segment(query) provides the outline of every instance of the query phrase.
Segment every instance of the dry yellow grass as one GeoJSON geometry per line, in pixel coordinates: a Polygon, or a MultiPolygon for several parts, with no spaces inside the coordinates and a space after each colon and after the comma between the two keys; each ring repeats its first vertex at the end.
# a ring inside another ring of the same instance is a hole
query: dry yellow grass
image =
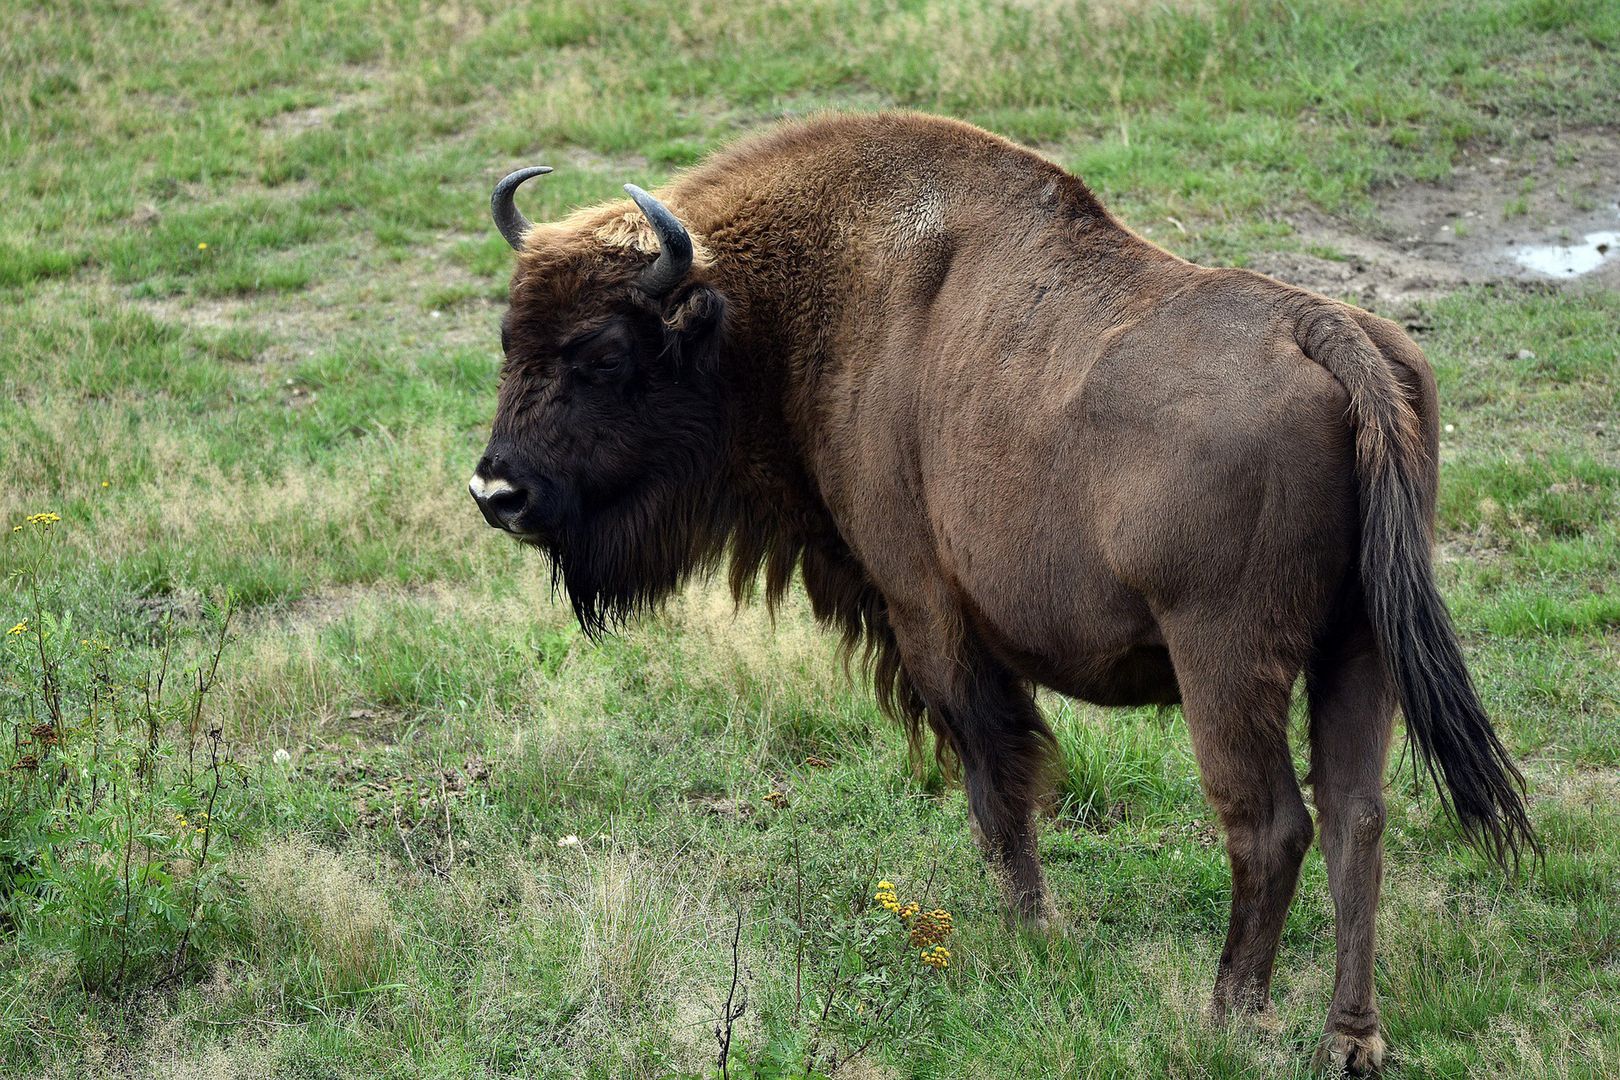
{"type": "Polygon", "coordinates": [[[257,851],[240,856],[238,863],[257,955],[268,968],[284,963],[287,954],[306,958],[314,988],[334,994],[361,989],[381,981],[391,969],[399,941],[392,913],[383,892],[350,862],[298,835],[275,839],[257,851]]]}

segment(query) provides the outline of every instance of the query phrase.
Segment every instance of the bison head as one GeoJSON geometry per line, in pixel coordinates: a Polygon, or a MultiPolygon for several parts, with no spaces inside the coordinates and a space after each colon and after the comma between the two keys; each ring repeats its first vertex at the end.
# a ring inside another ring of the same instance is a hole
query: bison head
{"type": "Polygon", "coordinates": [[[542,167],[515,171],[496,186],[491,206],[497,227],[520,255],[502,328],[504,362],[491,438],[469,485],[486,522],[547,553],[582,625],[593,633],[671,591],[689,571],[716,558],[722,541],[715,526],[728,424],[713,370],[723,323],[724,301],[708,280],[710,260],[671,211],[640,188],[625,186],[633,201],[583,210],[559,223],[533,225],[514,207],[513,192],[528,177],[551,171],[542,167]]]}

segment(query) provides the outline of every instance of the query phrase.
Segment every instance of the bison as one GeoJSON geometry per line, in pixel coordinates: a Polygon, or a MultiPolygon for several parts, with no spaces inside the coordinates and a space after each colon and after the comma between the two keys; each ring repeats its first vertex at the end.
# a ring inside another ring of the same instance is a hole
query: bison
{"type": "Polygon", "coordinates": [[[532,224],[514,207],[514,190],[544,166],[514,171],[493,189],[493,219],[518,256],[501,337],[505,356],[491,438],[469,485],[487,523],[546,553],[582,627],[594,636],[670,594],[690,575],[725,565],[739,601],[761,580],[766,601],[780,600],[797,572],[816,616],[866,652],[882,704],[960,764],[973,828],[1019,921],[1040,928],[1054,916],[1037,853],[1035,815],[1054,742],[1033,698],[1036,685],[1101,705],[1181,704],[1206,793],[1223,825],[1232,874],[1229,930],[1214,981],[1214,1017],[1269,1010],[1274,954],[1312,835],[1287,738],[1291,689],[1303,672],[1309,707],[1310,771],[1337,925],[1337,978],[1318,1059],[1356,1072],[1378,1069],[1383,1053],[1373,981],[1374,917],[1381,877],[1385,766],[1398,704],[1414,751],[1467,836],[1505,867],[1535,847],[1520,776],[1481,708],[1430,566],[1437,469],[1436,386],[1426,358],[1396,324],[1246,270],[1199,267],[1157,247],[1118,222],[1078,178],[1035,154],[968,124],[918,114],[832,115],[779,127],[708,159],[655,196],[626,184],[630,199],[578,210],[557,223],[532,224]]]}

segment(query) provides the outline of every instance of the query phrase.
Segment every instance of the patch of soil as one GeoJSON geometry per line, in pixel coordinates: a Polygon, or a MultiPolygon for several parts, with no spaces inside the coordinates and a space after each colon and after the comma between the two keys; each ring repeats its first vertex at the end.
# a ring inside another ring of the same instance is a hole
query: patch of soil
{"type": "Polygon", "coordinates": [[[368,108],[377,100],[380,86],[388,75],[385,69],[375,65],[351,65],[342,69],[341,75],[351,84],[349,88],[333,91],[327,100],[305,107],[288,110],[274,115],[261,122],[261,128],[279,135],[293,135],[329,125],[340,114],[356,109],[368,108]]]}
{"type": "Polygon", "coordinates": [[[1599,267],[1585,274],[1549,276],[1523,266],[1518,259],[1531,245],[1578,245],[1585,235],[1620,228],[1620,131],[1571,133],[1528,145],[1521,151],[1467,151],[1447,181],[1406,183],[1377,193],[1371,214],[1350,219],[1307,209],[1284,217],[1296,232],[1290,249],[1258,253],[1249,261],[1252,268],[1293,284],[1397,317],[1411,313],[1416,303],[1471,285],[1506,282],[1534,286],[1620,288],[1620,252],[1609,252],[1599,267]]]}
{"type": "Polygon", "coordinates": [[[354,334],[365,308],[346,297],[340,283],[316,285],[294,294],[273,293],[214,297],[183,294],[163,297],[142,297],[134,301],[142,310],[159,320],[213,333],[234,329],[248,329],[263,335],[267,344],[251,358],[255,363],[294,362],[316,354],[317,349],[347,334],[354,334]]]}
{"type": "Polygon", "coordinates": [[[323,770],[313,770],[314,777],[352,790],[358,821],[363,827],[372,828],[395,823],[406,829],[419,829],[425,825],[438,826],[438,811],[442,813],[444,802],[465,797],[472,787],[487,785],[492,772],[482,757],[467,758],[464,769],[452,765],[427,772],[400,773],[355,757],[343,760],[330,775],[322,776],[323,770]]]}
{"type": "Polygon", "coordinates": [[[714,793],[688,792],[682,795],[684,800],[693,810],[719,817],[749,819],[755,815],[756,807],[748,801],[714,793]]]}
{"type": "MultiPolygon", "coordinates": [[[[388,585],[359,583],[326,587],[312,591],[290,602],[248,607],[235,616],[234,627],[243,634],[267,633],[290,636],[319,633],[371,601],[435,600],[440,594],[434,585],[388,585]]],[[[368,714],[350,719],[371,719],[368,714]]]]}
{"type": "MultiPolygon", "coordinates": [[[[558,170],[587,171],[632,180],[646,176],[650,161],[645,156],[637,154],[625,154],[605,155],[588,148],[576,146],[566,146],[548,152],[558,170]]],[[[542,157],[549,156],[543,152],[542,157]]]]}
{"type": "Polygon", "coordinates": [[[265,122],[263,126],[272,131],[285,134],[302,132],[325,126],[337,115],[350,106],[350,101],[341,100],[289,111],[278,114],[265,122]]]}

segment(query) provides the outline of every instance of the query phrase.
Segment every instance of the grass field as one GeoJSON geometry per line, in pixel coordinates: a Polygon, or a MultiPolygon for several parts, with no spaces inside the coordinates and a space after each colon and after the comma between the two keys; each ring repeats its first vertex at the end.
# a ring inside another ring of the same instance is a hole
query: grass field
{"type": "MultiPolygon", "coordinates": [[[[535,219],[661,180],[741,132],[828,106],[946,111],[1031,144],[1082,175],[1127,220],[1190,259],[1264,265],[1269,257],[1353,262],[1301,222],[1375,238],[1406,199],[1453,189],[1467,164],[1518,170],[1471,228],[1510,229],[1544,204],[1589,213],[1618,189],[1589,165],[1620,158],[1620,7],[1605,0],[1097,3],[901,0],[465,3],[0,4],[0,521],[6,522],[0,656],[0,1074],[50,1077],[717,1076],[716,1021],[737,986],[730,1075],[875,1077],[1304,1076],[1332,990],[1333,926],[1321,856],[1311,853],[1278,961],[1279,1032],[1210,1028],[1201,1015],[1225,923],[1228,869],[1178,715],[1047,703],[1064,748],[1063,780],[1041,848],[1068,931],[1048,938],[1010,933],[968,834],[960,788],[908,760],[904,741],[794,600],[773,624],[699,583],[661,614],[598,646],[581,638],[536,559],[483,526],[464,487],[488,431],[510,250],[487,224],[488,189],[508,167],[547,162],[558,171],[523,191],[535,219]],[[870,894],[879,879],[955,917],[949,967],[923,970],[870,894]]],[[[1394,766],[1378,980],[1394,1076],[1620,1076],[1620,293],[1602,283],[1553,287],[1504,278],[1391,295],[1373,305],[1409,323],[1437,369],[1444,409],[1440,571],[1486,701],[1527,773],[1546,865],[1508,881],[1459,843],[1430,792],[1394,766]]]]}

